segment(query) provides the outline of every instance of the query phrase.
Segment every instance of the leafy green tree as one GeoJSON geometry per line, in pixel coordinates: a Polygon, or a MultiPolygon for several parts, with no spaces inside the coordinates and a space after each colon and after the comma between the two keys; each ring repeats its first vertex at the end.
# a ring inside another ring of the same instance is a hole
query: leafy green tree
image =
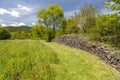
{"type": "Polygon", "coordinates": [[[67,19],[64,19],[62,24],[57,31],[56,37],[57,36],[58,36],[68,33],[66,32],[67,24],[67,19]]]}
{"type": "Polygon", "coordinates": [[[81,7],[79,15],[80,16],[79,20],[80,18],[79,22],[79,26],[80,28],[84,33],[89,31],[91,27],[95,26],[96,22],[96,17],[97,19],[98,12],[95,7],[91,4],[89,5],[85,5],[82,9],[81,7]]]}
{"type": "Polygon", "coordinates": [[[45,27],[41,25],[34,25],[32,28],[32,34],[33,38],[39,38],[47,41],[50,42],[54,37],[53,29],[46,27],[45,27]]]}
{"type": "Polygon", "coordinates": [[[67,34],[78,33],[79,33],[80,29],[77,24],[77,20],[76,22],[75,18],[71,18],[67,20],[67,26],[66,30],[67,34]]]}
{"type": "Polygon", "coordinates": [[[108,0],[105,2],[105,6],[108,8],[110,8],[114,10],[120,10],[120,0],[108,0]]]}
{"type": "Polygon", "coordinates": [[[21,39],[30,39],[30,33],[23,31],[21,31],[20,34],[21,39]]]}
{"type": "Polygon", "coordinates": [[[11,32],[11,39],[21,39],[21,37],[20,32],[11,32]]]}
{"type": "Polygon", "coordinates": [[[62,8],[57,4],[51,4],[53,5],[49,5],[48,8],[44,9],[46,8],[42,9],[40,9],[37,15],[38,21],[39,23],[44,25],[46,27],[52,28],[54,32],[55,35],[55,30],[58,29],[59,29],[59,28],[62,24],[64,20],[64,14],[62,8]]]}
{"type": "Polygon", "coordinates": [[[107,15],[102,15],[98,17],[96,23],[96,27],[92,30],[94,31],[92,31],[94,35],[97,39],[98,40],[104,41],[107,42],[115,43],[115,44],[119,42],[120,40],[120,34],[119,36],[120,32],[120,19],[119,21],[120,17],[120,16],[119,16],[116,14],[111,14],[107,15]]]}
{"type": "Polygon", "coordinates": [[[15,32],[11,32],[11,39],[30,39],[32,36],[30,32],[24,32],[26,31],[17,32],[19,31],[15,32]]]}
{"type": "Polygon", "coordinates": [[[44,31],[45,32],[44,37],[43,39],[47,41],[48,42],[49,42],[54,38],[54,34],[52,29],[50,28],[45,28],[44,31]]]}
{"type": "Polygon", "coordinates": [[[35,25],[33,26],[32,27],[32,35],[34,38],[38,38],[43,39],[44,33],[45,35],[44,28],[42,25],[35,25]]]}
{"type": "MultiPolygon", "coordinates": [[[[6,30],[0,27],[0,40],[9,39],[11,38],[11,34],[6,30]]],[[[1,26],[1,25],[0,24],[0,26],[1,26]]]]}

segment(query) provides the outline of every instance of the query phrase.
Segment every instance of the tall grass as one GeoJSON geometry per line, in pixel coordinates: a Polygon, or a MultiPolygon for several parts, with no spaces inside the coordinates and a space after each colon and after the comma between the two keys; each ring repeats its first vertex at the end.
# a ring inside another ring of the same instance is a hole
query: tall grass
{"type": "Polygon", "coordinates": [[[40,41],[19,41],[15,40],[17,41],[1,41],[0,44],[0,80],[54,80],[54,78],[56,75],[56,74],[52,67],[51,68],[51,64],[56,64],[58,61],[57,57],[55,52],[54,52],[48,47],[40,43],[40,41]]]}
{"type": "Polygon", "coordinates": [[[59,61],[59,65],[58,63],[55,71],[57,72],[56,80],[120,80],[120,73],[110,66],[96,56],[87,52],[84,51],[71,48],[61,45],[60,45],[56,43],[48,43],[42,42],[46,45],[52,48],[57,54],[59,61]]]}
{"type": "Polygon", "coordinates": [[[0,41],[0,80],[120,80],[120,74],[114,69],[110,66],[108,65],[97,57],[91,54],[84,51],[78,50],[54,43],[48,43],[43,41],[35,40],[15,40],[11,41],[0,41]]]}

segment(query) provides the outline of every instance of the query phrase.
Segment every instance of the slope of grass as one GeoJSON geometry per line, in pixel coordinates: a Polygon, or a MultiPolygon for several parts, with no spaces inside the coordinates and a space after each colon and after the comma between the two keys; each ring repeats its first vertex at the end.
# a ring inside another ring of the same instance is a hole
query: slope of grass
{"type": "Polygon", "coordinates": [[[43,41],[33,40],[15,40],[11,41],[0,41],[0,80],[120,80],[120,76],[118,72],[114,69],[105,63],[95,56],[84,51],[78,50],[60,45],[56,43],[48,43],[43,41]]]}
{"type": "Polygon", "coordinates": [[[57,58],[55,53],[48,47],[40,43],[40,41],[19,41],[15,40],[17,41],[1,41],[0,44],[0,80],[53,80],[55,76],[56,75],[54,71],[51,67],[50,65],[52,64],[56,64],[57,62],[57,58]]]}
{"type": "Polygon", "coordinates": [[[64,45],[60,45],[56,43],[48,43],[42,42],[46,45],[50,47],[57,53],[59,61],[59,65],[58,63],[56,70],[57,73],[56,80],[120,80],[120,75],[117,71],[107,64],[101,60],[97,57],[91,54],[84,51],[71,48],[63,46],[64,45]]]}

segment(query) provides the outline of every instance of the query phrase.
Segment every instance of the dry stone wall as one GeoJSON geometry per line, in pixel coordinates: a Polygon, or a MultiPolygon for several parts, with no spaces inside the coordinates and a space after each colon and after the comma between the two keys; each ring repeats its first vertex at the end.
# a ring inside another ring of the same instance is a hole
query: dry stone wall
{"type": "Polygon", "coordinates": [[[112,49],[107,47],[108,46],[104,46],[99,43],[93,43],[89,41],[82,39],[79,37],[75,35],[65,35],[61,36],[53,40],[55,42],[69,46],[74,48],[81,49],[94,54],[101,58],[103,60],[107,63],[111,65],[111,66],[115,68],[120,72],[120,53],[115,51],[115,50],[112,49]]]}

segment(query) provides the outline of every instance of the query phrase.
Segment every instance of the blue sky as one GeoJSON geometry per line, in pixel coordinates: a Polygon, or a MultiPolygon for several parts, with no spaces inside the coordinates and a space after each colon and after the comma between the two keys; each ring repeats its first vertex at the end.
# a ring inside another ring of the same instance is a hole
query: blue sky
{"type": "Polygon", "coordinates": [[[104,7],[104,1],[106,0],[0,0],[0,22],[3,26],[10,25],[14,26],[19,25],[31,25],[37,23],[36,15],[39,9],[43,8],[47,8],[49,4],[57,3],[58,4],[62,7],[64,11],[65,17],[69,17],[75,13],[73,12],[78,12],[82,6],[83,7],[86,4],[90,4],[90,3],[94,5],[94,6],[100,10],[102,10],[102,12],[107,12],[107,11],[104,7]]]}

